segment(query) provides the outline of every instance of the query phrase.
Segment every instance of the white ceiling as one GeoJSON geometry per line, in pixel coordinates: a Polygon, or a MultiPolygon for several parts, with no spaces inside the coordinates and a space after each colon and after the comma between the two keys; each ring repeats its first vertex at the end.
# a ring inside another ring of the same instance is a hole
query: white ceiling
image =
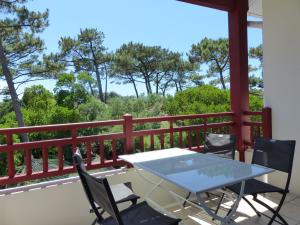
{"type": "Polygon", "coordinates": [[[262,9],[262,0],[249,0],[249,9],[248,14],[249,16],[262,17],[263,14],[262,9]]]}

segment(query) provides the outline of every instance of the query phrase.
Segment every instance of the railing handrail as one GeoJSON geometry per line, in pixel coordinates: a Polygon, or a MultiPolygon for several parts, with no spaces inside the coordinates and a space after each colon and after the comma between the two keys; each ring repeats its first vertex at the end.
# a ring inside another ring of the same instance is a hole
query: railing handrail
{"type": "Polygon", "coordinates": [[[248,115],[252,116],[257,115],[261,116],[263,113],[262,111],[244,111],[244,115],[248,115]]]}
{"type": "MultiPolygon", "coordinates": [[[[42,131],[58,131],[70,129],[74,128],[78,129],[94,127],[103,126],[108,126],[123,125],[124,119],[117,120],[107,120],[103,121],[83,122],[74,123],[58,124],[45,125],[31,126],[20,127],[10,128],[0,128],[0,134],[11,134],[28,133],[42,131]]],[[[133,122],[136,123],[160,122],[165,121],[172,121],[192,119],[227,116],[232,116],[235,114],[232,112],[222,112],[220,113],[197,114],[186,115],[166,116],[153,117],[141,118],[133,118],[133,122]]]]}
{"type": "Polygon", "coordinates": [[[117,120],[109,120],[103,121],[83,122],[76,123],[58,124],[44,125],[34,126],[30,126],[11,128],[1,128],[0,130],[0,134],[11,134],[28,133],[42,131],[55,131],[70,130],[73,128],[80,129],[85,128],[89,128],[101,126],[110,126],[123,125],[124,119],[121,119],[117,120]]]}
{"type": "Polygon", "coordinates": [[[232,112],[222,112],[220,113],[216,113],[200,114],[182,115],[170,116],[166,115],[168,116],[153,117],[145,118],[135,118],[133,119],[133,123],[142,123],[155,122],[170,121],[174,121],[192,119],[208,118],[217,117],[228,116],[232,116],[235,114],[232,112]]]}

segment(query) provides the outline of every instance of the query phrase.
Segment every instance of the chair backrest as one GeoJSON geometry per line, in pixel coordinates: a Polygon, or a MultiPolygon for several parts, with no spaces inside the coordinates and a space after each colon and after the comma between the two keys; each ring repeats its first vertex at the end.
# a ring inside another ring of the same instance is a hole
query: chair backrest
{"type": "Polygon", "coordinates": [[[236,137],[235,135],[231,134],[221,134],[207,133],[205,139],[204,149],[204,153],[212,153],[217,154],[222,157],[233,159],[234,159],[235,155],[236,137]]]}
{"type": "Polygon", "coordinates": [[[252,163],[260,165],[267,167],[287,173],[288,173],[286,188],[289,186],[290,179],[292,171],[294,154],[296,141],[294,140],[277,140],[271,139],[257,138],[255,141],[252,163]]]}
{"type": "Polygon", "coordinates": [[[271,139],[257,138],[255,141],[252,163],[260,165],[278,170],[283,172],[290,173],[292,169],[293,157],[294,159],[295,143],[297,143],[293,140],[277,140],[271,139]]]}
{"type": "Polygon", "coordinates": [[[82,167],[83,161],[79,149],[73,156],[73,160],[76,167],[83,186],[84,190],[92,208],[100,221],[104,219],[103,218],[98,211],[95,203],[114,218],[118,225],[123,225],[121,218],[110,187],[106,178],[96,178],[92,176],[85,171],[85,167],[82,167]]]}

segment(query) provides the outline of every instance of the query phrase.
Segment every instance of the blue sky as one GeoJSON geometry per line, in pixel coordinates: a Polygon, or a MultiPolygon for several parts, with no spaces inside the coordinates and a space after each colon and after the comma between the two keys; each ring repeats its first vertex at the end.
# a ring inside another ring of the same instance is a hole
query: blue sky
{"type": "MultiPolygon", "coordinates": [[[[48,8],[50,11],[49,21],[50,25],[41,36],[45,41],[47,52],[53,52],[57,51],[58,41],[61,36],[68,36],[75,37],[79,32],[80,28],[96,28],[102,31],[106,36],[104,44],[110,51],[114,51],[124,43],[131,41],[137,42],[141,42],[147,45],[160,45],[165,48],[184,53],[188,52],[192,44],[198,42],[205,37],[213,38],[228,37],[228,32],[227,13],[220,11],[171,0],[86,0],[82,1],[76,0],[35,0],[28,3],[31,9],[42,11],[48,8]]],[[[250,47],[259,45],[262,41],[262,35],[261,30],[255,29],[248,29],[249,32],[248,37],[250,47]]],[[[109,88],[123,95],[134,94],[131,86],[125,86],[121,88],[118,86],[110,84],[109,88]]],[[[41,82],[52,91],[55,82],[51,81],[41,82]]],[[[143,91],[142,86],[138,90],[143,91]]]]}

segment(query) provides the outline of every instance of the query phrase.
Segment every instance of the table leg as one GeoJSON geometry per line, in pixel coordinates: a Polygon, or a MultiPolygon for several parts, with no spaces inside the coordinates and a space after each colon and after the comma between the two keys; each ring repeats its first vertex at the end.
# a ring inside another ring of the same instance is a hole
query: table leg
{"type": "Polygon", "coordinates": [[[187,202],[191,205],[200,209],[202,208],[200,206],[195,203],[185,199],[185,198],[172,191],[168,189],[162,185],[164,181],[162,178],[158,183],[157,183],[153,181],[140,172],[141,169],[135,169],[135,170],[139,176],[140,176],[149,183],[153,185],[154,185],[151,189],[150,191],[145,194],[145,199],[150,199],[150,201],[150,202],[154,202],[150,198],[150,196],[157,188],[159,188],[165,191],[171,195],[181,207],[183,209],[182,202],[186,201],[187,202]]]}
{"type": "Polygon", "coordinates": [[[221,221],[221,225],[229,224],[233,215],[235,214],[240,201],[242,198],[244,194],[244,191],[245,181],[242,181],[241,187],[240,189],[240,193],[234,204],[231,209],[229,213],[224,217],[222,217],[218,215],[207,206],[205,202],[201,196],[201,194],[197,194],[197,199],[203,209],[211,216],[215,219],[221,221]]]}

